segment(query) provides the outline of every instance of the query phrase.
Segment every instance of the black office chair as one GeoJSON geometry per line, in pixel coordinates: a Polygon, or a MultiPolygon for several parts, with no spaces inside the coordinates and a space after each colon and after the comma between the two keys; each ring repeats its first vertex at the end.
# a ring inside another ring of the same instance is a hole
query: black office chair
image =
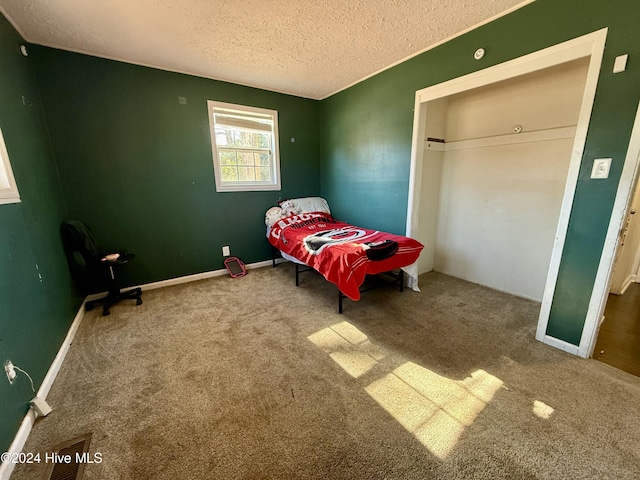
{"type": "Polygon", "coordinates": [[[104,297],[96,300],[92,300],[85,303],[85,310],[91,310],[97,305],[102,305],[103,311],[103,316],[109,315],[111,306],[122,300],[129,299],[136,299],[136,305],[142,304],[141,293],[141,288],[136,288],[125,291],[121,291],[117,283],[114,269],[130,262],[135,258],[135,254],[115,253],[106,255],[100,253],[96,241],[88,227],[80,221],[72,220],[62,223],[61,228],[61,234],[64,247],[73,280],[79,289],[85,294],[92,294],[106,291],[109,293],[104,297]]]}

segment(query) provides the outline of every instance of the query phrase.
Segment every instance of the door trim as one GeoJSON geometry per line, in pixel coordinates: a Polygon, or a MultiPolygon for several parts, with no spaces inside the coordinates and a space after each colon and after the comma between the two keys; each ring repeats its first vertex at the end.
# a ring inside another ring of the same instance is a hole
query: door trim
{"type": "Polygon", "coordinates": [[[636,114],[628,148],[625,159],[606,236],[602,254],[596,275],[595,283],[590,301],[580,342],[578,355],[585,357],[591,357],[596,343],[600,322],[606,306],[613,270],[618,249],[618,236],[625,220],[627,211],[631,202],[640,168],[640,103],[636,114]]]}

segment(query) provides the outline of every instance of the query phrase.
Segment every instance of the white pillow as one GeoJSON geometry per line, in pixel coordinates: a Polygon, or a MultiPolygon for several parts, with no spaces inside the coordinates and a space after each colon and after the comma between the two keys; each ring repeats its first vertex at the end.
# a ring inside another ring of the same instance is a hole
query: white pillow
{"type": "Polygon", "coordinates": [[[267,227],[271,227],[279,220],[285,216],[282,208],[278,207],[272,207],[265,213],[265,223],[267,227]]]}
{"type": "Polygon", "coordinates": [[[314,212],[323,212],[329,214],[331,213],[327,201],[321,197],[305,197],[301,198],[290,199],[280,203],[286,217],[290,214],[294,214],[314,212]]]}

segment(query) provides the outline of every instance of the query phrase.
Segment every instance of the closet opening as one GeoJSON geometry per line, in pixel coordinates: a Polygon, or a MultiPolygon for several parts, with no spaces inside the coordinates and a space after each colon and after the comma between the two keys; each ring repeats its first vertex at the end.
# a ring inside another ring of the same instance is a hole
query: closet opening
{"type": "Polygon", "coordinates": [[[539,302],[541,306],[536,339],[578,355],[580,347],[545,335],[585,142],[607,31],[599,31],[529,55],[418,91],[415,102],[407,233],[426,245],[418,265],[420,274],[433,270],[539,302]]]}
{"type": "Polygon", "coordinates": [[[542,70],[427,102],[428,111],[422,169],[418,239],[429,248],[420,257],[419,274],[432,270],[541,303],[561,207],[588,68],[588,59],[582,58],[542,70]]]}

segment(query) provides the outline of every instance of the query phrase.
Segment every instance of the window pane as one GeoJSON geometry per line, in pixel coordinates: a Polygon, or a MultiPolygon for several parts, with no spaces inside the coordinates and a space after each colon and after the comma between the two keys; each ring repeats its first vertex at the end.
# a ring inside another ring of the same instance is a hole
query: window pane
{"type": "Polygon", "coordinates": [[[236,147],[241,147],[252,148],[252,133],[236,129],[231,129],[233,130],[229,130],[232,140],[232,145],[236,147]]]}
{"type": "Polygon", "coordinates": [[[220,163],[222,165],[236,165],[237,163],[236,156],[236,152],[233,150],[221,150],[219,151],[220,163]]]}
{"type": "Polygon", "coordinates": [[[252,165],[251,167],[238,167],[238,180],[241,181],[255,181],[256,179],[255,169],[252,165]]]}
{"type": "Polygon", "coordinates": [[[222,166],[221,168],[222,180],[224,182],[231,182],[238,181],[238,176],[236,167],[230,166],[222,166]]]}
{"type": "Polygon", "coordinates": [[[260,154],[256,153],[255,156],[256,165],[263,166],[270,166],[270,155],[265,153],[260,154]]]}
{"type": "Polygon", "coordinates": [[[240,132],[236,130],[229,129],[228,128],[227,133],[229,144],[231,146],[239,146],[240,140],[240,132]]]}
{"type": "Polygon", "coordinates": [[[271,145],[270,139],[270,135],[265,133],[261,133],[259,134],[255,134],[254,141],[254,146],[258,148],[265,149],[270,149],[270,143],[271,145]]]}
{"type": "Polygon", "coordinates": [[[238,163],[240,165],[254,166],[253,154],[252,152],[248,152],[238,151],[237,153],[238,163]]]}
{"type": "Polygon", "coordinates": [[[257,167],[256,170],[256,180],[261,181],[271,181],[271,168],[269,167],[257,167]]]}
{"type": "Polygon", "coordinates": [[[271,147],[271,134],[267,133],[254,132],[238,129],[226,127],[216,127],[216,141],[218,146],[229,146],[245,148],[270,149],[271,147]]]}
{"type": "Polygon", "coordinates": [[[227,131],[221,128],[216,128],[215,131],[215,140],[217,145],[220,146],[225,146],[229,144],[228,133],[227,131]]]}

